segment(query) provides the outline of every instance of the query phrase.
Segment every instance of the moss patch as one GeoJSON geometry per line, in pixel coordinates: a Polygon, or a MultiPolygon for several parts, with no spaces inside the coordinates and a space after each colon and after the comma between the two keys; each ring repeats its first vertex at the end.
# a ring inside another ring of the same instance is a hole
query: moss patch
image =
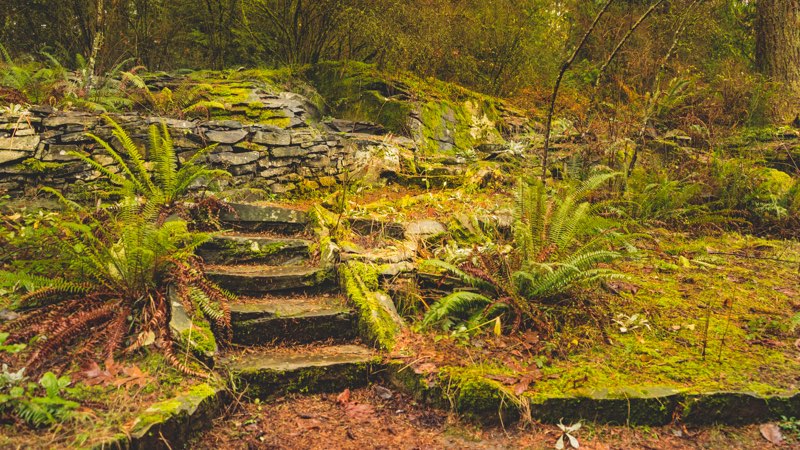
{"type": "Polygon", "coordinates": [[[340,283],[349,299],[355,304],[359,315],[359,330],[361,334],[367,341],[372,342],[384,349],[390,349],[395,346],[396,337],[400,330],[400,326],[384,307],[376,296],[379,287],[377,269],[368,264],[359,262],[349,262],[339,266],[339,273],[340,283]]]}

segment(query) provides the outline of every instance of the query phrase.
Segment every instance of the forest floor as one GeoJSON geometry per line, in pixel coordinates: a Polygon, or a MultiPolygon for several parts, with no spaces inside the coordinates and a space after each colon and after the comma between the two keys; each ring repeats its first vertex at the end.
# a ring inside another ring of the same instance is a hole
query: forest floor
{"type": "MultiPolygon", "coordinates": [[[[557,426],[538,424],[518,424],[508,427],[481,427],[464,422],[442,411],[421,406],[408,397],[378,385],[336,394],[288,397],[269,404],[242,404],[239,409],[228,416],[218,419],[211,430],[189,445],[196,449],[288,449],[297,450],[332,449],[552,449],[561,433],[557,426]]],[[[800,436],[794,423],[780,423],[784,440],[780,446],[771,443],[762,436],[760,426],[687,428],[677,425],[661,427],[617,427],[585,423],[575,434],[581,448],[590,450],[633,449],[654,450],[800,448],[800,436]]]]}

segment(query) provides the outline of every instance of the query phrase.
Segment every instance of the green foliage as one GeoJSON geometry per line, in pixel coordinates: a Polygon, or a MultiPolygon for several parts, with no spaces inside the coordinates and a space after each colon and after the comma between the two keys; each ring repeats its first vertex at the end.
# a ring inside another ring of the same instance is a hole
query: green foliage
{"type": "Polygon", "coordinates": [[[31,103],[35,104],[54,103],[58,94],[57,91],[59,87],[63,88],[67,83],[67,71],[54,60],[48,60],[49,64],[42,64],[32,59],[22,62],[13,60],[6,50],[2,48],[4,61],[0,62],[0,85],[11,88],[21,93],[31,103]]]}
{"type": "Polygon", "coordinates": [[[447,328],[460,321],[466,329],[472,330],[507,312],[515,316],[515,328],[523,317],[546,332],[549,324],[543,322],[537,306],[567,294],[577,286],[620,276],[617,272],[600,266],[620,257],[620,253],[611,249],[612,243],[625,244],[623,236],[612,230],[603,228],[607,223],[597,213],[597,207],[586,201],[587,196],[618,173],[601,173],[592,176],[582,183],[551,193],[538,181],[520,182],[515,211],[514,236],[513,247],[487,246],[474,252],[467,261],[455,264],[437,260],[426,261],[427,266],[456,277],[464,288],[441,299],[432,305],[422,321],[422,327],[429,327],[440,322],[447,328]]]}
{"type": "Polygon", "coordinates": [[[26,382],[27,378],[23,375],[24,369],[14,373],[8,373],[8,367],[4,364],[0,373],[0,416],[6,413],[12,412],[18,417],[29,424],[36,427],[51,426],[74,418],[79,403],[63,398],[64,391],[71,383],[70,378],[66,376],[58,377],[51,372],[45,373],[37,383],[26,382]],[[40,394],[43,389],[44,395],[40,394]]]}
{"type": "Polygon", "coordinates": [[[132,71],[122,73],[123,85],[131,85],[133,89],[127,88],[132,103],[154,115],[176,117],[184,117],[209,116],[212,109],[226,110],[226,106],[218,101],[212,100],[212,86],[203,83],[197,84],[187,81],[180,84],[175,91],[167,87],[158,92],[152,91],[144,78],[132,71]]]}
{"type": "MultiPolygon", "coordinates": [[[[27,247],[48,247],[52,250],[47,264],[21,263],[19,271],[0,271],[0,285],[28,291],[16,303],[15,308],[22,313],[20,318],[3,324],[0,329],[8,332],[11,343],[25,342],[35,336],[40,336],[20,356],[30,373],[56,365],[60,358],[83,351],[94,355],[101,346],[103,359],[113,358],[124,345],[127,352],[158,342],[160,350],[171,363],[186,373],[199,374],[175,358],[169,324],[170,301],[166,287],[171,284],[187,311],[204,316],[224,341],[230,338],[230,315],[227,305],[229,295],[205,278],[200,261],[194,255],[195,249],[208,239],[208,235],[190,231],[185,221],[168,217],[177,203],[183,203],[189,184],[201,176],[211,177],[220,174],[196,165],[194,158],[180,167],[166,128],[151,127],[150,161],[145,161],[143,154],[119,125],[111,121],[113,133],[123,147],[127,161],[105,141],[97,139],[119,165],[119,173],[97,166],[117,187],[117,203],[88,209],[64,200],[58,191],[46,189],[66,202],[64,211],[51,223],[47,234],[34,233],[29,236],[46,240],[27,241],[27,247]]],[[[22,254],[34,256],[38,253],[22,250],[22,254]]]]}
{"type": "Polygon", "coordinates": [[[113,194],[125,198],[144,196],[148,204],[163,207],[171,208],[175,206],[176,201],[186,196],[193,183],[201,179],[210,182],[218,178],[231,176],[227,171],[209,169],[199,164],[216,146],[210,146],[199,150],[183,164],[179,164],[172,139],[165,124],[160,127],[151,125],[149,135],[149,147],[146,153],[149,157],[152,168],[148,168],[143,154],[125,130],[109,117],[104,117],[113,129],[112,134],[122,147],[123,153],[116,151],[110,143],[95,135],[89,134],[114,160],[120,170],[115,173],[87,156],[77,152],[71,153],[93,167],[107,177],[117,187],[113,194]]]}

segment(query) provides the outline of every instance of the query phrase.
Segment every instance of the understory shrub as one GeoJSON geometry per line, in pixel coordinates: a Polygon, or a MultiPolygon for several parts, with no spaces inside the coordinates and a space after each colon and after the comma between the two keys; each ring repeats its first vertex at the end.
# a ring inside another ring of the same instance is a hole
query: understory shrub
{"type": "Polygon", "coordinates": [[[117,153],[107,141],[94,137],[117,162],[117,172],[92,164],[115,185],[118,202],[89,209],[65,200],[58,191],[49,190],[63,200],[65,207],[45,241],[27,242],[31,246],[48,246],[54,249],[51,260],[23,265],[25,270],[0,272],[0,286],[21,288],[24,292],[13,307],[22,316],[0,326],[0,331],[9,333],[8,344],[28,344],[20,354],[0,357],[4,362],[23,365],[30,376],[41,373],[43,369],[65,367],[74,361],[99,357],[108,362],[144,347],[154,346],[175,366],[187,374],[204,375],[176,358],[169,324],[171,301],[168,297],[168,286],[173,286],[178,298],[195,318],[209,321],[214,332],[225,344],[231,333],[228,300],[231,296],[205,278],[201,260],[194,255],[194,250],[210,236],[190,231],[187,222],[171,215],[177,204],[181,203],[191,182],[201,176],[223,175],[196,165],[193,159],[182,165],[178,161],[166,129],[151,128],[149,152],[138,149],[127,134],[113,122],[114,134],[124,150],[117,153]]]}
{"type": "Polygon", "coordinates": [[[540,181],[520,181],[518,190],[513,231],[514,239],[509,245],[493,244],[477,248],[461,261],[428,260],[425,264],[457,278],[463,286],[432,305],[422,320],[423,328],[441,324],[446,330],[458,325],[471,332],[492,321],[499,325],[501,316],[506,316],[514,330],[525,323],[545,332],[551,328],[541,313],[541,306],[568,293],[577,286],[590,284],[599,280],[623,276],[605,265],[621,256],[618,246],[627,246],[623,235],[614,229],[614,224],[599,214],[598,207],[586,200],[594,190],[619,174],[615,173],[600,173],[592,176],[578,186],[568,186],[552,192],[540,181]]]}

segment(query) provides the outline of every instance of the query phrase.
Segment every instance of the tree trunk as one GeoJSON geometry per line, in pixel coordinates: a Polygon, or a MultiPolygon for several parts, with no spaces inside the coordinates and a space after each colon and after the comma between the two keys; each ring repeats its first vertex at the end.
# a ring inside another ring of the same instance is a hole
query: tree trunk
{"type": "Polygon", "coordinates": [[[89,96],[94,86],[98,55],[103,44],[104,39],[105,17],[105,13],[104,0],[97,0],[96,21],[96,28],[91,51],[90,57],[88,62],[85,95],[89,96]]]}
{"type": "Polygon", "coordinates": [[[756,64],[763,73],[774,81],[783,84],[788,91],[778,96],[785,103],[779,106],[779,115],[795,115],[800,109],[800,0],[759,0],[757,6],[756,35],[756,64]]]}

